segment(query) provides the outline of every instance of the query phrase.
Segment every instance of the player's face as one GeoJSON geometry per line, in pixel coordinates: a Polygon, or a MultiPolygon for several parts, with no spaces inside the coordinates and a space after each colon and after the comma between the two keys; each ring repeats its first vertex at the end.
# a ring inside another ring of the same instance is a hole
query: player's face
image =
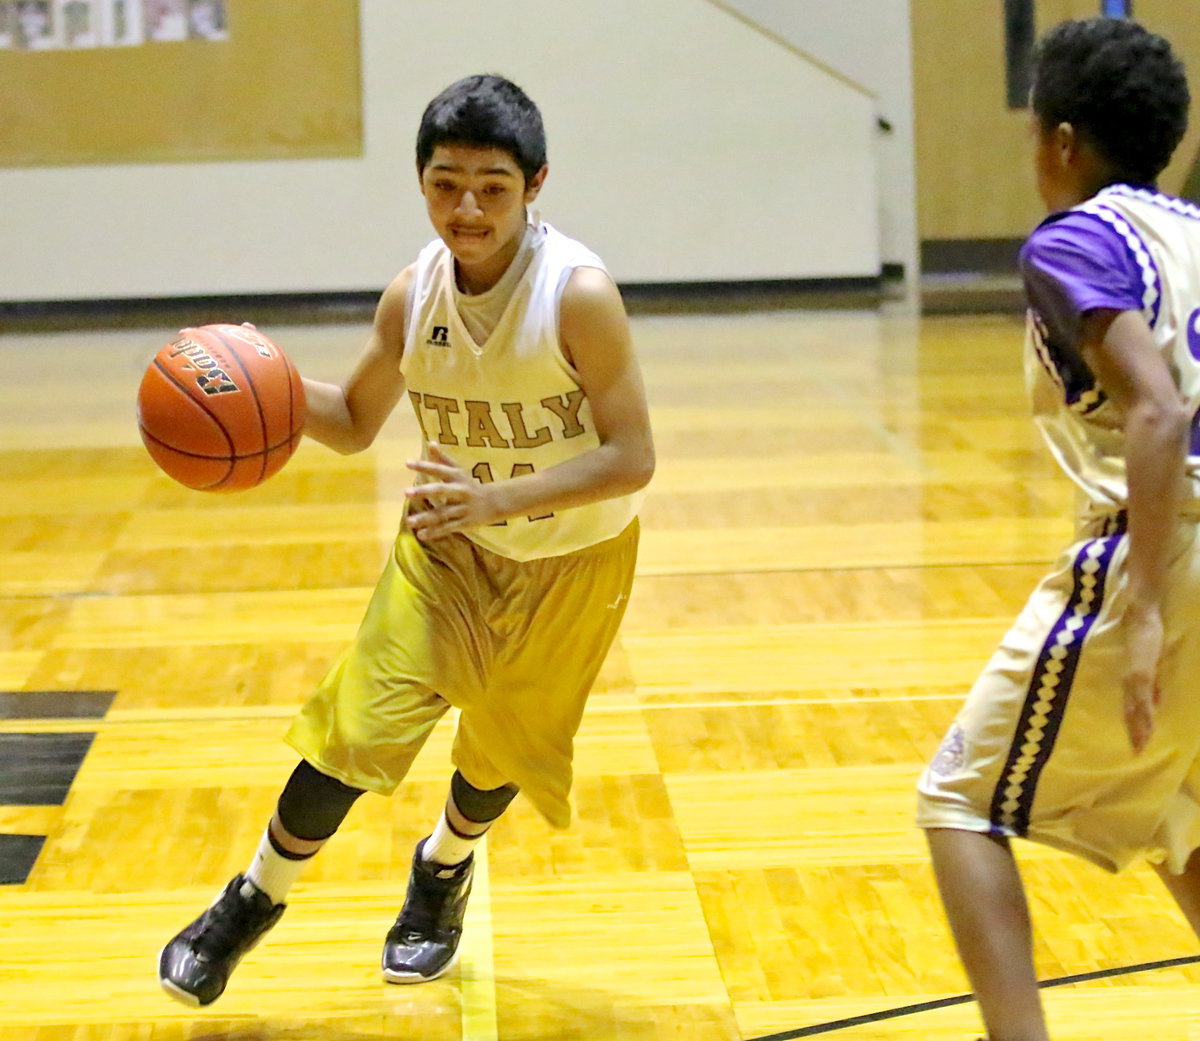
{"type": "Polygon", "coordinates": [[[503,149],[448,144],[437,146],[421,175],[421,188],[432,224],[456,259],[462,288],[472,292],[482,292],[497,282],[519,249],[526,222],[525,206],[535,200],[548,170],[544,166],[527,184],[513,157],[503,149]]]}

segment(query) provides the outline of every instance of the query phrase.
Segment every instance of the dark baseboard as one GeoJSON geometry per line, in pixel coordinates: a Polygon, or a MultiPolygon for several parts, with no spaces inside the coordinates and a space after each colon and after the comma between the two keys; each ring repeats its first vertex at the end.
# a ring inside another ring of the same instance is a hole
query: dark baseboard
{"type": "Polygon", "coordinates": [[[379,295],[378,291],[195,296],[152,298],[28,301],[0,301],[0,332],[71,330],[116,330],[190,326],[210,323],[251,321],[260,325],[290,324],[323,324],[370,321],[379,295]]]}
{"type": "MultiPolygon", "coordinates": [[[[252,321],[260,325],[357,323],[371,321],[380,292],[376,290],[326,292],[34,301],[0,301],[0,333],[32,331],[166,328],[220,322],[252,321]]],[[[886,270],[879,276],[835,278],[621,284],[621,289],[631,314],[727,312],[771,309],[856,308],[877,306],[885,294],[885,282],[894,277],[886,270]]],[[[902,279],[903,265],[888,265],[898,269],[902,279]]]]}
{"type": "Polygon", "coordinates": [[[623,283],[620,288],[630,314],[689,313],[732,313],[762,310],[795,310],[841,308],[870,308],[878,306],[884,297],[885,288],[881,276],[858,277],[655,283],[623,283]]]}
{"type": "Polygon", "coordinates": [[[1016,275],[1018,271],[1018,254],[1024,238],[973,238],[969,239],[932,239],[921,241],[921,268],[923,275],[957,274],[1016,275]]]}
{"type": "Polygon", "coordinates": [[[921,244],[922,273],[920,287],[921,311],[926,314],[970,314],[974,313],[1019,314],[1024,310],[1024,298],[1018,263],[1019,251],[1024,240],[1019,238],[925,239],[921,244]]]}

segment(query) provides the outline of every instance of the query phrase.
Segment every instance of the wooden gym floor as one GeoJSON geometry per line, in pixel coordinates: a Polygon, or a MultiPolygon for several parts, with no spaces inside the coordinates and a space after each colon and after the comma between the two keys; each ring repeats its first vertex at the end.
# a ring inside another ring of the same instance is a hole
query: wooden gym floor
{"type": "MultiPolygon", "coordinates": [[[[914,782],[980,665],[1069,531],[1070,492],[1041,451],[1025,412],[1016,319],[780,312],[636,319],[635,328],[649,387],[661,463],[645,507],[640,576],[621,637],[605,668],[579,736],[573,829],[553,834],[520,799],[493,832],[481,861],[460,968],[444,980],[411,989],[384,985],[376,972],[381,941],[402,899],[412,845],[431,826],[445,794],[450,723],[438,730],[395,799],[365,798],[294,892],[289,911],[211,1010],[191,1011],[162,996],[154,974],[158,949],[248,860],[294,758],[279,734],[330,658],[352,635],[396,525],[415,426],[401,411],[373,451],[346,459],[310,443],[263,489],[226,498],[184,491],[156,472],[138,443],[132,405],[142,366],[173,330],[0,336],[0,692],[0,923],[0,1041],[667,1041],[827,1036],[838,1041],[967,1041],[981,1030],[973,1005],[960,1002],[888,1018],[886,1012],[965,993],[912,816],[914,782]]],[[[1200,950],[1147,868],[1116,878],[1047,850],[1022,847],[1045,979],[1195,957],[1200,950]]],[[[1200,1038],[1200,970],[1185,963],[1107,976],[1047,991],[1053,1029],[1062,1041],[1200,1038]]],[[[267,327],[310,376],[340,379],[359,350],[363,326],[267,327]]]]}

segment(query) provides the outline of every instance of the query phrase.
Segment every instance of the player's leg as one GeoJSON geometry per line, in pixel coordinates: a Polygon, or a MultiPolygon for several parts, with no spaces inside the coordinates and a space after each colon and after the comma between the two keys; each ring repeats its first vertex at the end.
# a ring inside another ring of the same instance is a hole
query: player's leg
{"type": "Polygon", "coordinates": [[[466,611],[448,611],[440,604],[446,590],[461,591],[466,602],[474,597],[467,583],[447,580],[447,574],[470,571],[471,551],[459,547],[450,559],[420,545],[410,533],[402,533],[378,583],[354,643],[338,658],[293,722],[285,738],[306,762],[291,777],[247,873],[234,878],[210,908],[166,946],[160,961],[160,977],[171,995],[191,1004],[208,1004],[221,994],[232,968],[282,913],[284,896],[306,863],[336,829],[363,789],[389,795],[404,777],[432,729],[450,706],[437,692],[445,687],[454,691],[479,685],[468,632],[456,630],[452,621],[466,611]]]}
{"type": "Polygon", "coordinates": [[[275,812],[246,871],[234,877],[211,905],[166,945],[160,955],[159,974],[162,986],[170,995],[190,1005],[208,1005],[223,993],[234,968],[283,914],[287,893],[308,862],[337,829],[363,790],[345,785],[302,761],[292,774],[282,792],[275,812]]]}
{"type": "Polygon", "coordinates": [[[1109,870],[1118,870],[1143,848],[1145,834],[1134,805],[1160,806],[1173,785],[1145,770],[1131,754],[1122,722],[1121,664],[1126,650],[1121,624],[1126,586],[1124,540],[1118,534],[1083,538],[1068,549],[1033,594],[983,670],[919,784],[918,824],[927,831],[938,882],[957,947],[994,1041],[1043,1041],[1047,1037],[1033,963],[1030,920],[1021,880],[1006,839],[991,836],[1023,837],[1077,854],[1109,870]],[[1097,800],[1095,778],[1104,776],[1110,796],[1097,800]]]}
{"type": "Polygon", "coordinates": [[[363,789],[350,786],[318,770],[306,761],[301,761],[285,786],[273,815],[244,877],[276,903],[283,903],[290,889],[314,855],[338,829],[356,800],[364,793],[363,789]]]}
{"type": "Polygon", "coordinates": [[[469,783],[460,771],[456,770],[451,780],[450,789],[443,812],[430,836],[422,842],[422,858],[426,861],[442,867],[451,867],[464,863],[470,858],[472,851],[494,822],[501,816],[518,792],[517,786],[509,784],[487,789],[478,788],[469,783]]]}
{"type": "Polygon", "coordinates": [[[930,829],[926,832],[941,897],[961,960],[969,978],[988,1031],[989,1041],[1048,1041],[1032,956],[1031,922],[1020,876],[1007,840],[980,833],[949,829],[930,829]]]}
{"type": "MultiPolygon", "coordinates": [[[[1195,933],[1200,938],[1200,763],[1198,750],[1185,744],[1174,753],[1175,760],[1188,765],[1160,825],[1161,848],[1155,852],[1165,855],[1165,860],[1153,866],[1195,933]],[[1183,863],[1177,874],[1172,871],[1183,863]]],[[[1181,605],[1165,614],[1168,644],[1174,648],[1168,664],[1160,670],[1161,698],[1153,741],[1161,747],[1163,740],[1180,739],[1186,743],[1188,735],[1200,734],[1200,706],[1193,694],[1195,677],[1200,669],[1200,626],[1194,624],[1196,603],[1200,601],[1200,567],[1198,563],[1195,581],[1182,589],[1168,604],[1168,608],[1181,605]]]]}
{"type": "Polygon", "coordinates": [[[1182,873],[1173,875],[1164,865],[1155,865],[1156,870],[1168,890],[1185,916],[1197,937],[1200,937],[1200,849],[1191,854],[1182,873]]]}
{"type": "Polygon", "coordinates": [[[473,851],[493,822],[501,816],[519,790],[512,783],[485,789],[473,786],[457,769],[453,776],[445,808],[431,835],[422,840],[415,849],[404,906],[385,939],[382,962],[384,979],[396,983],[416,983],[434,979],[450,969],[456,959],[473,872],[473,851]]]}
{"type": "Polygon", "coordinates": [[[519,788],[553,827],[569,825],[573,740],[591,687],[617,631],[633,577],[638,531],[633,523],[621,536],[570,554],[521,563],[476,549],[471,558],[485,580],[475,583],[475,643],[488,647],[487,684],[478,696],[464,700],[451,756],[457,768],[443,818],[415,852],[407,902],[385,943],[384,977],[394,982],[419,982],[444,972],[452,962],[470,889],[471,851],[492,822],[502,814],[519,788]]]}

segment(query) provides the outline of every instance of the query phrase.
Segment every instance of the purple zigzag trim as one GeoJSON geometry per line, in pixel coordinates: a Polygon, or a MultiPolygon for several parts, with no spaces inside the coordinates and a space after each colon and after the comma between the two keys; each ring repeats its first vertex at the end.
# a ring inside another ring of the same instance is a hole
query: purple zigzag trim
{"type": "Polygon", "coordinates": [[[1066,606],[1045,640],[1034,670],[1003,772],[993,795],[990,816],[993,833],[1025,836],[1040,774],[1051,756],[1066,708],[1085,639],[1102,607],[1108,570],[1120,537],[1116,535],[1090,541],[1080,548],[1073,566],[1074,584],[1066,606]],[[1057,683],[1049,696],[1043,695],[1043,685],[1054,657],[1051,652],[1060,645],[1064,649],[1057,683]],[[1046,719],[1039,736],[1032,723],[1040,709],[1046,719]],[[1036,744],[1030,760],[1023,746],[1036,744]],[[1072,633],[1069,643],[1060,643],[1061,634],[1072,633]],[[1093,560],[1097,566],[1090,571],[1084,565],[1093,560]],[[1086,593],[1090,588],[1092,596],[1085,608],[1086,593]],[[1073,629],[1069,624],[1074,618],[1080,623],[1073,629]],[[1027,759],[1023,770],[1017,767],[1023,758],[1027,759]],[[1018,790],[1014,796],[1007,790],[1015,786],[1018,790]]]}

